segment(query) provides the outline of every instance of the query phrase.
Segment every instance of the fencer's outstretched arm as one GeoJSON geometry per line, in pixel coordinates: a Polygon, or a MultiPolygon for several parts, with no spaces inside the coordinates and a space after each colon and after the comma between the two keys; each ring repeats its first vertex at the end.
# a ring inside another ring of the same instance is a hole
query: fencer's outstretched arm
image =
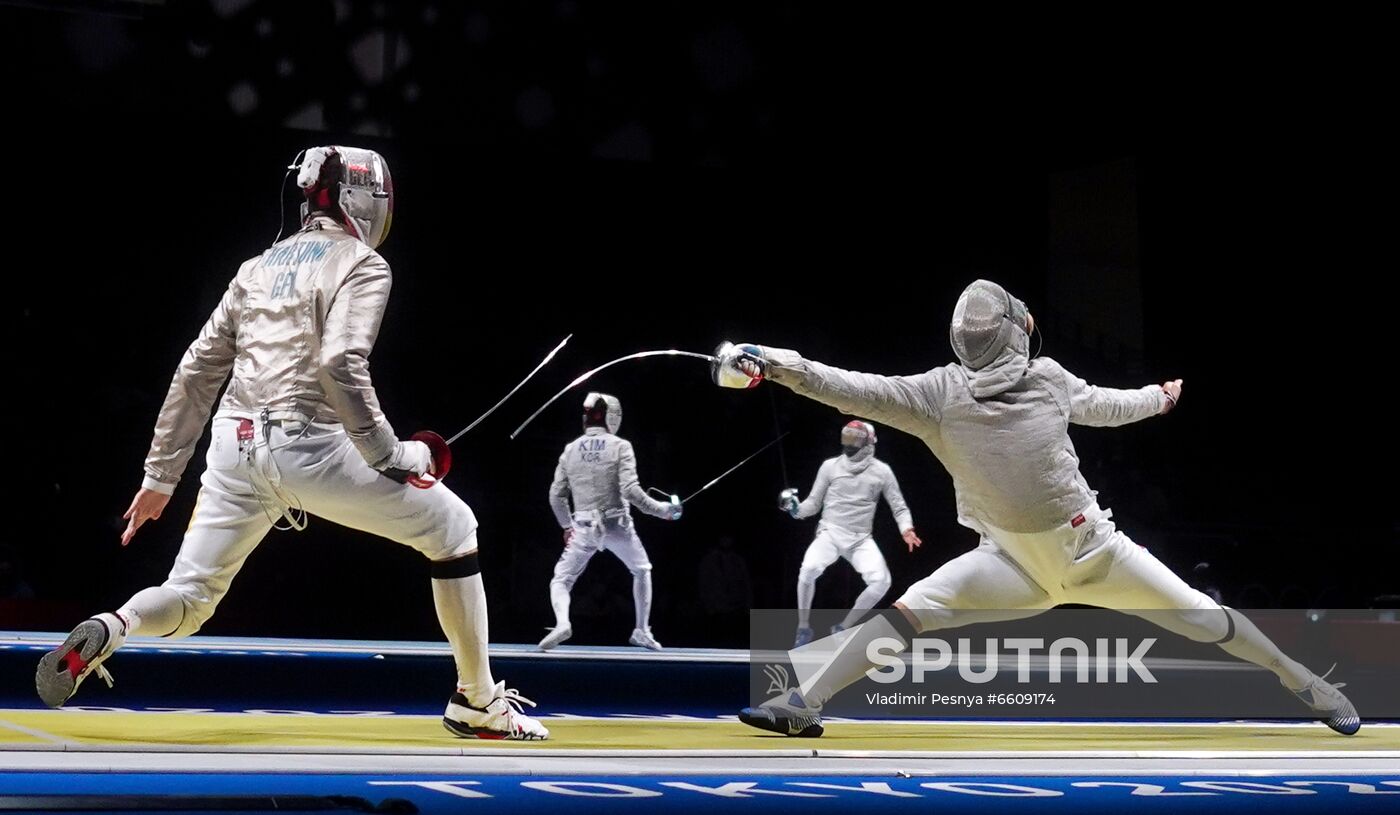
{"type": "Polygon", "coordinates": [[[807,497],[798,506],[792,517],[799,519],[811,517],[820,513],[824,505],[825,497],[831,481],[831,462],[827,461],[820,466],[812,488],[807,497]]]}
{"type": "Polygon", "coordinates": [[[896,520],[901,535],[905,534],[914,528],[911,512],[906,503],[896,477],[891,469],[887,469],[888,476],[885,481],[882,493],[896,520]]]}
{"type": "Polygon", "coordinates": [[[916,435],[926,431],[928,423],[940,421],[942,404],[947,391],[942,368],[911,376],[889,376],[849,371],[806,359],[793,350],[763,347],[764,354],[769,363],[768,378],[802,395],[833,407],[844,413],[870,419],[916,435]]]}
{"type": "Polygon", "coordinates": [[[551,507],[561,528],[566,529],[571,528],[572,518],[569,500],[570,492],[565,463],[567,451],[560,456],[549,492],[549,499],[551,507]]]}
{"type": "Polygon", "coordinates": [[[231,369],[236,355],[236,333],[243,296],[243,290],[236,275],[205,325],[186,351],[177,368],[156,422],[153,440],[145,462],[143,488],[167,495],[171,494],[184,471],[207,422],[215,400],[231,369]]]}
{"type": "Polygon", "coordinates": [[[619,439],[618,479],[621,496],[629,503],[646,513],[659,518],[670,519],[672,515],[672,505],[651,498],[639,484],[635,454],[631,443],[623,439],[619,439]]]}
{"type": "Polygon", "coordinates": [[[393,429],[382,413],[370,375],[368,358],[374,346],[387,304],[392,280],[389,265],[378,254],[370,254],[350,273],[332,298],[321,335],[319,377],[326,399],[336,412],[347,434],[368,464],[381,469],[396,450],[397,439],[393,429]]]}
{"type": "Polygon", "coordinates": [[[1069,372],[1052,359],[1044,358],[1039,363],[1055,367],[1063,375],[1069,397],[1069,421],[1073,424],[1102,427],[1115,427],[1143,420],[1162,413],[1169,407],[1167,392],[1159,385],[1151,385],[1136,389],[1116,389],[1090,385],[1083,379],[1069,372]]]}

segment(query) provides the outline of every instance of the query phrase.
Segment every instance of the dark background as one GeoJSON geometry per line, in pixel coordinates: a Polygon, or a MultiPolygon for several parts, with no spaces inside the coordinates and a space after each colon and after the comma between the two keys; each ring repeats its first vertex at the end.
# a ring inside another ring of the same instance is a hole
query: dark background
{"type": "MultiPolygon", "coordinates": [[[[1086,475],[1125,531],[1195,583],[1239,607],[1368,607],[1400,592],[1393,511],[1393,260],[1368,248],[1390,229],[1389,147],[1381,137],[1364,19],[1280,30],[1280,20],[1054,18],[956,19],[940,9],[809,4],[353,3],[191,2],[0,3],[4,163],[7,524],[0,546],[0,628],[62,629],[164,578],[194,500],[197,457],[163,519],[144,528],[128,551],[116,542],[171,372],[242,259],[265,249],[278,229],[278,182],[297,149],[327,142],[372,146],[391,163],[399,203],[384,254],[395,270],[395,292],[372,363],[382,403],[402,436],[424,426],[452,434],[499,398],[569,331],[576,338],[512,403],[458,444],[450,485],[477,510],[495,640],[534,642],[550,622],[546,587],[560,541],[545,495],[559,449],[578,432],[583,387],[551,408],[516,442],[508,431],[576,373],[624,353],[664,347],[706,352],[723,338],[787,346],[842,367],[909,374],[951,361],[946,325],[958,292],[975,277],[996,278],[1028,302],[1045,333],[1044,352],[1097,384],[1127,387],[1184,377],[1185,401],[1171,417],[1117,430],[1075,430],[1086,475]]],[[[668,645],[743,644],[746,608],[792,605],[797,564],[814,528],[774,509],[785,476],[771,451],[695,501],[676,525],[638,515],[656,569],[655,634],[668,645]]],[[[411,550],[315,520],[305,533],[272,533],[203,633],[438,639],[425,563],[411,550]]],[[[663,360],[620,365],[589,384],[620,396],[644,483],[687,494],[783,429],[787,481],[806,493],[820,461],[836,453],[841,415],[779,389],[719,391],[697,361],[663,360]]],[[[898,473],[926,546],[908,556],[885,509],[875,525],[899,590],[976,542],[954,522],[951,481],[916,440],[882,429],[879,453],[898,473]]],[[[622,642],[631,626],[627,572],[612,557],[598,556],[575,590],[575,642],[622,642]]],[[[860,580],[840,563],[819,584],[817,605],[838,607],[854,599],[860,580]]]]}

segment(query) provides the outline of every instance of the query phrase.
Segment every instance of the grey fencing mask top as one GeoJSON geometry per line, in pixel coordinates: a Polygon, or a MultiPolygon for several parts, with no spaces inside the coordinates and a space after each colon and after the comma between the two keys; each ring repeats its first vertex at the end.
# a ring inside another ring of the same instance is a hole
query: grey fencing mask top
{"type": "Polygon", "coordinates": [[[968,369],[976,371],[993,362],[1004,349],[1016,339],[1018,333],[1027,335],[1028,311],[1025,304],[996,283],[978,279],[963,291],[955,307],[950,327],[950,341],[957,357],[968,369]]]}

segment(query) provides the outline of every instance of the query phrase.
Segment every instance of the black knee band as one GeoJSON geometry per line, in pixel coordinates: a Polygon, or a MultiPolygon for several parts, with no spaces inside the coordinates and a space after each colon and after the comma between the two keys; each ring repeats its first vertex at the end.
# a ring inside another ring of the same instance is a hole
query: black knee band
{"type": "Polygon", "coordinates": [[[477,553],[475,551],[463,556],[444,561],[433,561],[430,565],[430,574],[433,579],[457,579],[479,574],[480,570],[477,553]]]}
{"type": "Polygon", "coordinates": [[[919,633],[900,608],[891,607],[883,613],[907,646],[911,644],[919,633]]]}
{"type": "Polygon", "coordinates": [[[1220,645],[1226,643],[1233,639],[1236,633],[1236,627],[1233,618],[1231,609],[1222,605],[1221,609],[1225,612],[1227,623],[1227,632],[1223,637],[1211,644],[1220,645]]]}

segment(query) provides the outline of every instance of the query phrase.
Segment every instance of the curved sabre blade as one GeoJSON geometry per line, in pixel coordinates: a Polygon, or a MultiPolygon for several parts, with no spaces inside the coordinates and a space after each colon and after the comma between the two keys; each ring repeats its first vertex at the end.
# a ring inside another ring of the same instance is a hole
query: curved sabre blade
{"type": "Polygon", "coordinates": [[[451,444],[467,433],[487,418],[516,393],[564,347],[573,335],[571,334],[563,339],[528,375],[500,400],[487,411],[466,427],[448,439],[447,444],[451,444]]]}
{"type": "Polygon", "coordinates": [[[689,357],[714,362],[716,358],[712,355],[676,350],[654,350],[634,353],[610,361],[580,375],[558,392],[533,413],[518,427],[510,435],[510,439],[514,439],[546,409],[570,390],[586,381],[596,374],[612,366],[626,361],[656,356],[678,356],[689,357]]]}

